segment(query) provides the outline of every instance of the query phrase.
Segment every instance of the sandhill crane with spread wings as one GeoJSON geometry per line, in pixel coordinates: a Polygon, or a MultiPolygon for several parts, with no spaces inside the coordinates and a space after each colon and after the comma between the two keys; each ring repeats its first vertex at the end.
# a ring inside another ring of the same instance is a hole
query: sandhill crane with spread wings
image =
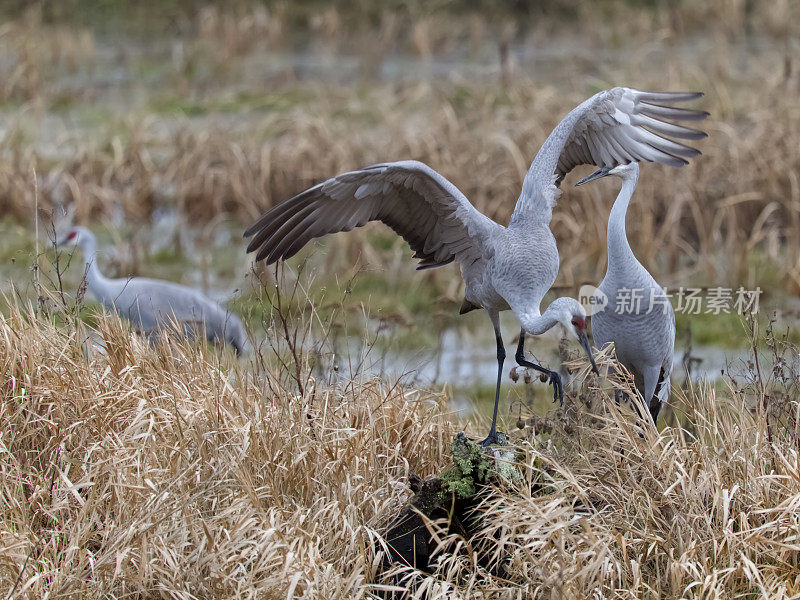
{"type": "Polygon", "coordinates": [[[506,356],[499,323],[499,312],[511,309],[521,324],[520,340],[515,357],[519,365],[543,372],[554,387],[554,399],[562,399],[563,389],[559,373],[528,361],[524,356],[525,334],[539,335],[558,324],[581,343],[596,371],[587,337],[586,311],[574,298],[564,297],[554,300],[542,314],[539,305],[558,274],[559,258],[555,240],[549,226],[562,179],[575,167],[585,163],[607,168],[634,161],[652,161],[673,166],[682,166],[700,152],[671,138],[698,140],[704,133],[670,122],[700,120],[707,113],[672,106],[701,97],[696,93],[649,92],[619,87],[597,93],[570,112],[550,134],[530,166],[508,228],[481,214],[452,183],[424,163],[407,161],[379,164],[333,177],[266,211],[244,234],[251,239],[247,252],[257,251],[256,258],[270,263],[291,257],[313,238],[362,226],[371,221],[382,221],[407,241],[420,261],[420,270],[457,261],[466,286],[462,312],[483,307],[487,312],[495,330],[498,370],[492,426],[483,445],[497,442],[496,423],[503,364],[506,356]]]}

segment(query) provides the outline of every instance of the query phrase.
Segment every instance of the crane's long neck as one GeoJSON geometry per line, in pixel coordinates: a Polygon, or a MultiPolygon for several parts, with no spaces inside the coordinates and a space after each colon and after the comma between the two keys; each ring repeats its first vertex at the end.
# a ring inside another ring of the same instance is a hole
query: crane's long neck
{"type": "Polygon", "coordinates": [[[86,277],[89,290],[97,297],[102,300],[108,289],[109,280],[101,273],[97,264],[97,260],[96,241],[93,236],[85,235],[80,242],[80,246],[83,252],[86,277]]]}
{"type": "Polygon", "coordinates": [[[522,326],[526,333],[533,335],[539,335],[543,334],[559,323],[557,316],[557,311],[558,302],[554,301],[548,307],[543,314],[534,314],[518,315],[522,326]]]}
{"type": "Polygon", "coordinates": [[[608,263],[608,270],[613,271],[623,269],[637,262],[627,238],[625,223],[628,207],[638,180],[638,174],[628,174],[623,180],[620,192],[614,203],[609,217],[607,233],[608,263]]]}

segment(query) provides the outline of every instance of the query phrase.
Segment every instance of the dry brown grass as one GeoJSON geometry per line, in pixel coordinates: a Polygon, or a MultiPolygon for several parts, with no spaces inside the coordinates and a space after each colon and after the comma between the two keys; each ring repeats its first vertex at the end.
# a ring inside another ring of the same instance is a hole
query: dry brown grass
{"type": "MultiPolygon", "coordinates": [[[[373,549],[378,533],[408,497],[408,474],[434,475],[446,463],[455,427],[438,395],[371,381],[335,389],[307,385],[303,398],[280,386],[287,374],[226,364],[204,349],[181,345],[148,346],[112,319],[101,319],[98,329],[108,352],[85,351],[86,327],[26,316],[17,310],[0,322],[1,594],[18,598],[156,598],[368,598],[380,588],[373,580],[379,558],[373,549]]],[[[485,501],[484,532],[470,547],[452,538],[442,543],[454,550],[433,575],[406,572],[405,585],[416,598],[623,597],[797,597],[800,592],[800,457],[791,428],[775,430],[771,444],[751,391],[695,389],[676,399],[687,428],[636,428],[631,412],[590,386],[587,393],[601,399],[599,416],[571,418],[569,436],[557,425],[547,440],[532,445],[520,439],[528,485],[493,492],[485,501]],[[500,564],[506,569],[502,578],[490,573],[500,564]]],[[[799,418],[797,398],[786,398],[792,420],[799,418]]]]}
{"type": "Polygon", "coordinates": [[[409,470],[428,475],[445,461],[443,453],[454,430],[443,416],[441,399],[428,393],[388,387],[374,380],[342,391],[314,390],[313,408],[307,399],[265,393],[263,381],[238,369],[228,370],[197,348],[170,346],[154,349],[132,336],[114,320],[102,321],[100,328],[108,352],[87,358],[81,348],[81,332],[67,332],[43,321],[27,321],[17,314],[1,323],[2,405],[2,593],[32,598],[155,596],[190,597],[287,597],[287,590],[323,598],[363,597],[374,566],[368,548],[375,529],[388,520],[404,498],[409,470]]]}
{"type": "Polygon", "coordinates": [[[620,418],[612,412],[601,429],[578,429],[572,437],[559,438],[557,444],[527,453],[529,467],[543,465],[548,474],[543,483],[546,493],[497,494],[485,504],[491,516],[485,532],[487,538],[502,540],[494,555],[506,559],[509,577],[533,596],[545,596],[554,590],[566,597],[587,597],[596,593],[603,597],[736,597],[791,598],[800,593],[800,547],[798,540],[798,451],[788,447],[786,438],[772,446],[767,443],[764,422],[751,413],[739,397],[728,397],[703,388],[682,399],[695,426],[693,433],[667,426],[659,435],[650,428],[640,437],[628,418],[620,418]]]}

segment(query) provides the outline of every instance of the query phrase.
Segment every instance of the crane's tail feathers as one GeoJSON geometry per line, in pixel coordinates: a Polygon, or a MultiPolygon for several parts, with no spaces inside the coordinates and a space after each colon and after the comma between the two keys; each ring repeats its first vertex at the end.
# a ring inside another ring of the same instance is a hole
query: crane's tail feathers
{"type": "Polygon", "coordinates": [[[667,402],[669,398],[671,390],[671,380],[667,377],[661,385],[659,390],[657,390],[656,395],[662,404],[667,402]]]}
{"type": "Polygon", "coordinates": [[[475,304],[471,302],[466,299],[465,298],[460,308],[459,314],[462,315],[467,313],[481,308],[480,306],[475,304]]]}
{"type": "Polygon", "coordinates": [[[250,346],[246,339],[237,339],[236,338],[228,340],[235,353],[238,357],[242,357],[250,350],[250,346]]]}
{"type": "Polygon", "coordinates": [[[420,258],[421,260],[419,264],[417,265],[416,270],[425,270],[435,268],[451,263],[455,260],[455,256],[450,257],[446,260],[437,262],[435,256],[420,256],[416,254],[412,258],[420,258]]]}

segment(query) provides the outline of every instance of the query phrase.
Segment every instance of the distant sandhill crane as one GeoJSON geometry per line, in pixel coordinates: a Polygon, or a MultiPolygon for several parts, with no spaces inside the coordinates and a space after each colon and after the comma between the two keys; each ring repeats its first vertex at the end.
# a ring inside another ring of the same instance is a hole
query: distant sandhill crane
{"type": "Polygon", "coordinates": [[[610,213],[607,234],[608,260],[606,275],[598,287],[607,302],[605,308],[591,315],[592,330],[595,346],[600,348],[613,341],[618,361],[634,376],[635,386],[649,406],[649,411],[655,425],[662,403],[668,399],[673,361],[675,334],[675,318],[673,309],[663,289],[636,258],[627,239],[625,227],[626,213],[638,180],[639,168],[637,162],[611,168],[602,168],[575,184],[580,185],[611,174],[622,179],[622,187],[610,213]]]}
{"type": "Polygon", "coordinates": [[[379,164],[331,178],[268,210],[244,234],[251,239],[247,252],[257,251],[256,259],[271,263],[294,256],[310,239],[360,226],[370,221],[382,221],[404,238],[420,260],[419,270],[458,261],[466,286],[462,313],[481,307],[489,313],[496,335],[498,371],[492,425],[484,445],[497,442],[496,423],[503,364],[506,357],[499,324],[499,312],[512,309],[522,328],[515,358],[519,365],[544,372],[554,387],[554,399],[564,397],[560,374],[524,359],[525,333],[538,335],[559,324],[582,344],[596,371],[586,333],[586,312],[576,300],[566,297],[556,299],[541,314],[540,303],[557,276],[559,259],[555,240],[549,228],[553,207],[560,192],[557,187],[567,173],[580,164],[613,167],[620,163],[643,160],[681,167],[699,151],[668,138],[698,139],[703,133],[664,120],[701,120],[707,113],[669,105],[697,99],[701,94],[639,91],[627,88],[614,88],[594,95],[569,113],[548,137],[530,167],[508,227],[504,227],[477,211],[453,184],[424,163],[407,161],[379,164]]]}
{"type": "Polygon", "coordinates": [[[105,277],[100,271],[96,259],[96,238],[91,231],[83,227],[71,227],[57,242],[57,246],[76,245],[83,250],[88,291],[110,311],[115,311],[127,319],[139,330],[149,336],[178,325],[189,335],[204,335],[208,340],[229,343],[239,355],[245,350],[246,336],[242,323],[237,316],[211,300],[199,291],[173,282],[139,277],[113,279],[105,277]]]}

